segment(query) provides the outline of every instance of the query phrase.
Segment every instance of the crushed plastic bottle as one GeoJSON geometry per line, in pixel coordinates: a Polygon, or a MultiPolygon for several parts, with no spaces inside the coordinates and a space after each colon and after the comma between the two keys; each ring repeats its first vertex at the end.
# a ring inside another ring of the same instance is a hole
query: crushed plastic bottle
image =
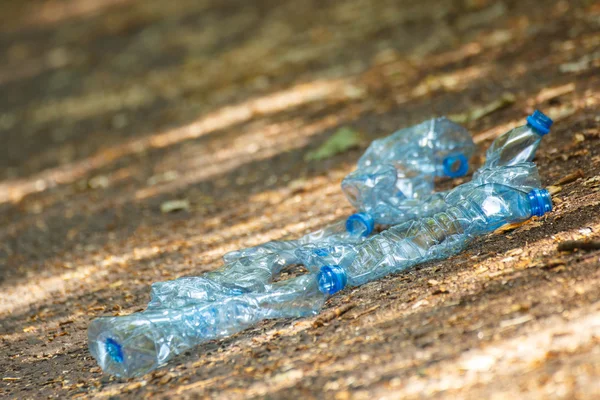
{"type": "Polygon", "coordinates": [[[257,246],[229,252],[224,255],[223,259],[226,263],[234,261],[241,258],[267,254],[275,252],[282,252],[286,254],[291,251],[302,245],[315,242],[327,242],[346,241],[350,242],[359,241],[370,234],[373,229],[373,225],[362,223],[355,227],[349,226],[354,222],[338,221],[337,222],[323,228],[307,234],[297,239],[285,241],[271,241],[257,246]]]}
{"type": "MultiPolygon", "coordinates": [[[[198,277],[187,277],[172,281],[160,282],[152,284],[150,307],[181,307],[189,302],[214,301],[255,291],[264,291],[266,286],[287,266],[295,264],[312,265],[311,259],[306,257],[306,249],[333,247],[340,245],[357,245],[364,240],[348,240],[348,235],[342,231],[336,235],[326,236],[323,240],[298,244],[298,241],[278,242],[270,242],[263,246],[257,246],[252,254],[230,260],[222,267],[198,277]]],[[[448,192],[441,192],[434,195],[426,202],[415,200],[404,204],[403,222],[407,220],[415,220],[439,213],[453,206],[459,205],[470,199],[475,188],[488,184],[499,184],[509,186],[525,192],[541,187],[539,175],[534,163],[522,163],[505,167],[487,168],[478,172],[472,181],[459,186],[448,192]]]]}
{"type": "Polygon", "coordinates": [[[243,249],[243,254],[231,252],[224,255],[224,265],[220,268],[197,277],[185,277],[174,281],[158,282],[151,285],[151,298],[148,308],[169,307],[180,307],[190,302],[214,302],[228,297],[241,295],[252,292],[262,292],[286,266],[303,263],[297,256],[297,249],[310,243],[330,244],[341,243],[358,243],[366,238],[359,233],[355,234],[347,233],[344,220],[328,227],[304,236],[300,239],[288,241],[272,241],[259,246],[243,249]]]}
{"type": "Polygon", "coordinates": [[[149,308],[145,311],[124,316],[98,318],[92,321],[88,330],[88,340],[90,352],[105,372],[122,377],[141,376],[155,369],[175,356],[204,342],[224,337],[243,330],[265,319],[309,316],[316,314],[328,296],[319,290],[318,276],[314,273],[271,284],[261,292],[251,292],[232,297],[223,298],[218,302],[190,302],[177,308],[149,308]]]}
{"type": "MultiPolygon", "coordinates": [[[[464,128],[444,118],[428,120],[413,127],[403,129],[388,137],[374,141],[359,161],[357,170],[348,175],[341,185],[349,200],[359,212],[353,214],[344,222],[340,222],[306,235],[299,239],[288,241],[275,241],[225,254],[224,261],[228,262],[266,250],[270,252],[288,251],[310,243],[332,243],[357,242],[370,235],[376,224],[391,226],[405,221],[430,215],[443,209],[437,206],[446,193],[432,193],[433,175],[425,175],[435,170],[435,175],[451,175],[448,168],[452,165],[456,166],[455,158],[460,161],[458,170],[468,171],[468,160],[471,156],[473,143],[464,128]],[[420,143],[425,143],[427,149],[430,141],[427,135],[444,137],[446,144],[442,146],[445,150],[430,158],[438,161],[435,168],[429,166],[419,170],[420,176],[415,172],[415,156],[405,156],[401,149],[406,143],[413,147],[413,154],[417,153],[414,142],[409,139],[408,132],[413,132],[421,138],[426,137],[420,143]],[[411,168],[396,168],[404,163],[413,166],[410,179],[406,174],[411,168]],[[413,190],[414,185],[427,185],[418,190],[413,190]],[[414,194],[421,194],[420,198],[414,194]]],[[[528,116],[526,124],[511,130],[496,138],[487,151],[485,164],[474,174],[474,184],[501,182],[497,179],[475,179],[479,175],[485,177],[487,168],[509,166],[533,160],[543,136],[549,133],[553,121],[537,109],[532,115],[528,116]]]]}
{"type": "Polygon", "coordinates": [[[373,141],[359,160],[357,166],[359,170],[364,167],[387,164],[420,172],[427,175],[455,177],[465,175],[469,167],[469,160],[474,152],[475,146],[471,136],[465,128],[444,117],[428,120],[410,127],[401,129],[389,136],[373,141]]]}
{"type": "MultiPolygon", "coordinates": [[[[303,253],[296,250],[315,242],[320,246],[342,244],[357,244],[364,240],[373,229],[375,221],[387,225],[396,225],[406,221],[431,216],[467,199],[473,187],[494,183],[502,184],[528,191],[541,186],[535,164],[519,161],[532,160],[543,136],[549,132],[552,121],[537,110],[528,119],[528,124],[514,129],[498,137],[488,149],[486,162],[482,168],[475,173],[472,180],[448,192],[438,192],[421,199],[408,199],[397,197],[380,202],[368,212],[355,213],[344,222],[336,223],[295,240],[285,241],[272,241],[258,246],[227,253],[223,256],[225,264],[222,268],[199,277],[184,278],[175,283],[171,281],[153,283],[150,307],[178,307],[189,299],[197,301],[215,301],[227,296],[234,296],[253,291],[261,291],[286,265],[306,263],[305,259],[297,256],[303,253]]],[[[388,185],[393,185],[396,171],[393,167],[384,166],[388,171],[387,178],[375,179],[374,189],[386,181],[388,185]]],[[[368,150],[363,164],[373,164],[371,154],[368,150]]]]}
{"type": "Polygon", "coordinates": [[[473,238],[493,231],[505,224],[525,221],[533,216],[541,216],[552,210],[552,203],[548,192],[543,189],[533,189],[527,192],[504,185],[493,183],[474,187],[467,198],[441,212],[429,217],[407,222],[393,227],[375,236],[356,246],[348,245],[340,245],[322,248],[316,246],[312,249],[304,248],[298,250],[310,265],[320,267],[320,280],[322,290],[332,294],[342,289],[345,281],[350,286],[357,286],[395,272],[401,271],[423,262],[448,257],[461,251],[473,238]]]}
{"type": "MultiPolygon", "coordinates": [[[[342,189],[353,206],[360,210],[387,198],[400,199],[413,198],[430,194],[433,190],[434,176],[460,177],[467,173],[469,168],[469,161],[474,151],[475,146],[471,137],[466,129],[444,117],[439,117],[399,130],[387,137],[373,141],[357,163],[357,169],[346,177],[342,183],[342,189]]],[[[309,243],[320,242],[357,242],[370,235],[374,228],[375,220],[366,213],[356,213],[345,221],[336,223],[292,241],[274,241],[261,245],[227,253],[223,256],[224,262],[231,262],[239,258],[272,252],[281,251],[285,252],[309,243]]]]}
{"type": "Polygon", "coordinates": [[[387,137],[373,141],[356,165],[357,169],[346,177],[342,183],[342,189],[349,201],[357,210],[381,199],[394,198],[416,198],[433,193],[435,176],[459,177],[468,173],[470,159],[475,148],[472,138],[466,129],[444,117],[425,121],[421,123],[398,131],[387,137]]]}
{"type": "Polygon", "coordinates": [[[486,153],[486,160],[483,168],[512,165],[518,164],[522,162],[532,161],[543,137],[548,134],[553,123],[552,119],[547,116],[537,109],[534,113],[527,117],[527,123],[511,130],[500,136],[491,144],[486,153]]]}
{"type": "MultiPolygon", "coordinates": [[[[317,243],[321,246],[341,244],[359,244],[372,232],[375,222],[384,225],[396,225],[406,221],[432,216],[465,199],[474,187],[490,183],[504,184],[527,191],[540,186],[536,165],[525,162],[532,160],[543,136],[549,132],[552,121],[538,110],[527,118],[528,123],[503,134],[494,141],[487,152],[486,162],[474,175],[472,180],[451,191],[434,193],[421,199],[409,199],[397,196],[377,202],[376,198],[364,198],[363,204],[377,204],[374,208],[350,216],[345,222],[336,223],[295,240],[283,241],[273,241],[257,246],[227,253],[223,257],[226,265],[218,270],[199,277],[187,278],[176,287],[170,282],[155,283],[152,287],[151,306],[177,306],[176,301],[185,301],[186,296],[199,300],[211,300],[259,289],[269,282],[287,265],[305,263],[304,259],[298,258],[296,250],[312,243],[317,243]],[[185,296],[172,294],[177,292],[185,293],[185,296]],[[237,282],[234,286],[229,282],[237,282]]],[[[396,169],[389,165],[373,165],[373,151],[365,153],[363,164],[383,172],[373,178],[373,190],[363,193],[376,193],[381,186],[395,187],[396,169]]],[[[446,132],[454,132],[451,137],[460,138],[464,132],[444,119],[430,120],[416,127],[422,127],[441,120],[446,132]]],[[[374,147],[379,151],[384,147],[380,144],[374,147]]],[[[399,158],[390,154],[386,159],[399,158]]],[[[381,139],[385,143],[389,138],[381,139]]]]}

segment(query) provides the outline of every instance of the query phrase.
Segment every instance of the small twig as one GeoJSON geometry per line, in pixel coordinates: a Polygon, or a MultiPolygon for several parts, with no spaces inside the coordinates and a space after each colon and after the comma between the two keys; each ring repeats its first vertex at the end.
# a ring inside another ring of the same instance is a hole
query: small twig
{"type": "Polygon", "coordinates": [[[313,326],[315,328],[322,326],[326,323],[340,316],[356,306],[356,303],[346,303],[341,306],[329,311],[322,314],[314,321],[313,326]]]}
{"type": "Polygon", "coordinates": [[[376,310],[380,307],[380,305],[376,305],[353,316],[353,319],[357,319],[376,310]]]}
{"type": "Polygon", "coordinates": [[[554,183],[553,186],[557,186],[562,185],[573,182],[580,178],[584,178],[585,177],[584,172],[580,169],[579,169],[574,172],[564,176],[554,183]]]}
{"type": "Polygon", "coordinates": [[[179,386],[176,391],[178,395],[186,391],[193,389],[201,388],[219,381],[224,379],[228,377],[225,375],[220,375],[222,376],[218,376],[204,380],[194,382],[190,384],[179,386]]]}
{"type": "Polygon", "coordinates": [[[600,250],[600,241],[592,241],[576,240],[571,241],[566,241],[558,244],[558,251],[571,252],[577,249],[580,249],[585,251],[600,250]]]}

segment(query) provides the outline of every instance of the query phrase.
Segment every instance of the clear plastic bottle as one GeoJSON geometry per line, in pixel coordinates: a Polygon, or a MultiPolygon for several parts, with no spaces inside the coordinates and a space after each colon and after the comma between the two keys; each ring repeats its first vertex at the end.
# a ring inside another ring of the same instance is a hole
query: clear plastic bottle
{"type": "Polygon", "coordinates": [[[423,262],[448,257],[464,249],[472,238],[491,232],[505,224],[525,221],[533,216],[540,216],[552,210],[551,198],[545,189],[536,189],[526,192],[507,186],[493,183],[476,187],[469,194],[468,198],[442,212],[429,217],[407,222],[393,227],[375,236],[356,246],[342,245],[326,248],[315,248],[307,254],[307,248],[298,251],[303,252],[302,257],[315,268],[321,268],[320,279],[322,291],[332,294],[343,288],[342,281],[353,287],[380,278],[391,273],[401,271],[423,262]]]}
{"type": "MultiPolygon", "coordinates": [[[[227,253],[223,257],[226,264],[220,269],[200,276],[153,284],[150,307],[176,307],[189,301],[215,301],[227,296],[234,296],[253,291],[261,291],[286,265],[307,263],[306,252],[298,249],[311,249],[310,243],[317,243],[318,247],[360,243],[372,232],[375,222],[385,225],[396,225],[406,221],[427,217],[443,211],[468,199],[473,188],[486,184],[503,184],[526,192],[541,186],[536,166],[529,162],[519,162],[532,160],[543,136],[549,132],[553,120],[536,110],[527,120],[527,124],[507,132],[496,139],[487,151],[486,163],[474,175],[472,180],[450,191],[434,193],[421,199],[409,199],[402,196],[393,196],[383,201],[377,201],[377,193],[395,189],[396,169],[387,164],[374,165],[374,154],[388,150],[383,160],[398,159],[396,148],[392,145],[385,147],[385,143],[397,145],[404,136],[397,133],[388,138],[382,139],[370,147],[359,163],[364,171],[375,170],[373,176],[363,181],[373,190],[362,190],[361,204],[376,204],[372,209],[351,215],[345,223],[341,221],[297,239],[288,241],[273,241],[257,246],[227,253]],[[388,139],[396,137],[393,141],[388,139]]],[[[424,127],[433,126],[434,121],[439,121],[445,132],[459,132],[448,135],[458,141],[463,134],[459,126],[453,130],[446,119],[437,119],[398,132],[425,131],[424,127]]]]}
{"type": "Polygon", "coordinates": [[[429,120],[407,128],[402,129],[387,137],[373,141],[357,164],[357,169],[346,177],[342,183],[342,189],[353,206],[359,210],[375,202],[390,198],[417,198],[433,193],[435,176],[459,177],[468,173],[470,159],[475,147],[472,138],[466,129],[444,117],[429,120]]]}
{"type": "Polygon", "coordinates": [[[352,234],[347,231],[345,221],[341,221],[329,227],[312,233],[296,240],[286,241],[274,241],[258,246],[245,249],[243,254],[229,253],[224,255],[225,264],[220,268],[197,277],[184,277],[176,280],[153,283],[151,289],[151,299],[147,307],[152,308],[168,307],[173,308],[181,307],[191,303],[219,301],[227,297],[234,297],[253,292],[264,292],[273,280],[285,267],[296,264],[301,264],[302,260],[298,258],[296,250],[310,243],[331,244],[342,243],[346,244],[359,243],[366,238],[359,233],[352,234]]]}
{"type": "MultiPolygon", "coordinates": [[[[475,148],[472,138],[465,128],[444,117],[440,117],[425,121],[419,124],[399,130],[389,136],[373,141],[366,151],[357,163],[357,169],[386,164],[408,169],[410,171],[417,171],[425,175],[455,177],[464,175],[468,170],[468,162],[475,148]]],[[[413,197],[408,194],[404,194],[408,197],[413,197]]]]}
{"type": "MultiPolygon", "coordinates": [[[[431,120],[419,125],[402,130],[388,138],[381,139],[371,146],[360,161],[364,187],[359,192],[361,197],[356,199],[357,204],[370,205],[374,207],[351,215],[345,222],[341,221],[297,239],[288,241],[273,241],[257,246],[227,253],[223,256],[226,266],[200,277],[186,278],[174,287],[172,281],[153,284],[151,306],[169,305],[173,306],[185,300],[186,296],[197,300],[214,299],[260,289],[269,282],[287,265],[305,263],[304,259],[298,258],[296,250],[313,243],[319,246],[360,243],[373,231],[375,223],[392,226],[407,221],[431,216],[465,200],[474,187],[492,183],[503,184],[526,191],[540,186],[539,174],[534,164],[526,162],[532,160],[543,136],[549,132],[553,120],[536,110],[527,120],[527,124],[507,132],[496,139],[489,148],[484,166],[474,174],[472,181],[450,191],[434,193],[419,199],[400,196],[392,196],[379,201],[377,196],[396,190],[397,169],[388,164],[374,165],[374,155],[384,153],[383,160],[399,159],[397,145],[404,142],[405,132],[435,132],[435,120],[448,134],[448,138],[464,140],[464,132],[460,126],[455,126],[446,119],[431,120]],[[372,177],[366,172],[373,171],[372,177]]],[[[445,145],[443,148],[457,150],[458,146],[445,145]]]]}
{"type": "Polygon", "coordinates": [[[253,257],[268,254],[275,252],[281,252],[289,258],[289,251],[293,252],[298,247],[309,243],[318,242],[356,242],[369,235],[373,229],[373,225],[368,222],[361,222],[359,225],[353,226],[353,220],[348,221],[342,220],[334,223],[321,229],[309,233],[297,239],[284,241],[272,241],[256,246],[229,252],[222,257],[226,264],[245,257],[253,257]]]}
{"type": "MultiPolygon", "coordinates": [[[[262,292],[286,266],[297,264],[312,265],[311,252],[315,249],[330,248],[346,249],[348,245],[357,246],[366,239],[355,237],[350,240],[350,235],[338,226],[337,233],[325,236],[319,241],[302,241],[302,238],[294,241],[270,242],[265,245],[254,247],[252,252],[238,258],[232,258],[220,268],[197,277],[186,277],[171,281],[153,283],[149,308],[163,307],[180,308],[190,303],[218,301],[226,297],[237,296],[252,292],[262,292]]],[[[521,163],[521,164],[495,168],[487,168],[478,172],[470,182],[463,184],[448,192],[436,193],[425,201],[414,200],[406,201],[393,210],[381,210],[382,214],[388,212],[393,216],[401,216],[399,223],[409,220],[416,220],[439,213],[449,208],[469,201],[475,188],[488,184],[499,184],[511,187],[526,193],[541,186],[539,175],[534,163],[521,163]]],[[[364,222],[356,221],[359,226],[364,222]]]]}
{"type": "Polygon", "coordinates": [[[490,167],[513,165],[525,162],[532,161],[543,137],[548,134],[553,123],[552,119],[547,116],[537,109],[534,113],[527,117],[527,123],[511,130],[496,138],[486,152],[486,160],[483,168],[490,167]]]}
{"type": "Polygon", "coordinates": [[[243,330],[265,319],[306,316],[317,314],[328,295],[319,290],[316,273],[302,276],[269,285],[264,291],[247,293],[232,297],[227,297],[218,302],[192,302],[177,308],[149,308],[145,311],[124,316],[98,318],[92,321],[88,330],[88,340],[90,352],[105,372],[122,377],[141,376],[155,369],[174,357],[204,342],[224,337],[243,330]]]}

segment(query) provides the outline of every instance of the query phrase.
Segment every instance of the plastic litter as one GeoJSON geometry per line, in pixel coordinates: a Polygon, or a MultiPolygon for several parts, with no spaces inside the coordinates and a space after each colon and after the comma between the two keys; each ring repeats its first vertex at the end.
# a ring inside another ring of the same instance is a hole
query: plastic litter
{"type": "Polygon", "coordinates": [[[457,177],[463,176],[469,171],[469,161],[475,148],[472,138],[465,128],[441,116],[398,131],[387,137],[373,141],[356,165],[357,169],[346,177],[342,183],[342,189],[351,204],[357,209],[367,209],[369,205],[388,198],[416,198],[433,193],[435,176],[457,177]]]}
{"type": "MultiPolygon", "coordinates": [[[[477,183],[477,176],[486,175],[486,170],[493,167],[509,166],[532,161],[543,137],[550,132],[552,120],[541,112],[536,110],[533,114],[527,117],[527,123],[511,130],[496,138],[486,152],[486,160],[484,164],[475,175],[473,180],[477,183]]],[[[365,221],[363,228],[358,225],[356,229],[363,229],[374,224],[393,225],[411,219],[428,215],[440,210],[430,205],[435,205],[439,198],[444,196],[444,193],[437,193],[418,199],[414,199],[390,196],[376,196],[377,200],[371,201],[365,201],[357,208],[361,211],[348,219],[356,219],[365,221]]],[[[372,180],[383,181],[381,176],[379,179],[372,178],[372,180]]],[[[387,186],[392,186],[394,182],[387,182],[387,186]]],[[[500,178],[496,183],[502,183],[500,178]]]]}
{"type": "MultiPolygon", "coordinates": [[[[344,178],[342,185],[342,189],[353,206],[358,210],[369,210],[390,199],[399,200],[426,196],[433,193],[435,176],[459,177],[465,175],[469,168],[469,161],[476,147],[467,129],[443,117],[425,121],[419,124],[399,130],[387,137],[373,141],[357,163],[357,169],[344,178]]],[[[226,263],[239,258],[266,252],[287,251],[308,243],[321,242],[358,242],[372,233],[376,221],[366,212],[360,212],[353,215],[344,222],[338,222],[294,240],[288,241],[274,241],[257,246],[227,253],[222,257],[226,263]]]]}
{"type": "Polygon", "coordinates": [[[145,311],[125,316],[96,318],[90,325],[88,332],[89,350],[105,372],[122,377],[140,376],[155,369],[175,356],[201,343],[233,334],[255,324],[264,319],[306,316],[316,314],[328,296],[320,291],[316,273],[266,285],[264,292],[251,292],[236,296],[223,298],[221,302],[191,302],[176,308],[149,308],[145,311]]]}
{"type": "Polygon", "coordinates": [[[402,218],[404,222],[369,238],[350,234],[342,221],[299,241],[275,242],[230,254],[228,262],[220,269],[200,276],[153,284],[152,298],[146,311],[125,316],[98,318],[91,323],[88,333],[90,351],[105,372],[125,377],[138,376],[151,371],[177,355],[201,343],[234,334],[264,319],[307,316],[317,314],[327,298],[348,286],[356,286],[411,267],[422,262],[449,257],[463,250],[473,238],[490,232],[507,223],[521,222],[535,216],[540,216],[552,210],[550,195],[541,188],[537,168],[530,162],[540,142],[529,131],[540,137],[538,124],[549,129],[551,123],[538,116],[524,128],[517,128],[497,139],[488,151],[488,162],[474,176],[473,180],[445,193],[438,193],[422,199],[406,199],[407,203],[402,218]],[[310,273],[273,284],[273,277],[287,266],[302,262],[310,273]]]}
{"type": "MultiPolygon", "coordinates": [[[[299,258],[305,258],[309,267],[314,272],[281,282],[266,284],[258,290],[220,297],[219,301],[208,301],[187,297],[185,290],[177,292],[177,300],[166,307],[149,307],[146,311],[122,317],[106,317],[93,320],[88,332],[90,351],[106,372],[121,376],[138,376],[153,370],[173,357],[201,343],[238,332],[264,319],[312,315],[317,313],[328,296],[333,295],[347,286],[356,286],[411,267],[422,262],[444,258],[459,252],[475,237],[490,232],[507,223],[521,222],[535,215],[540,217],[553,208],[548,192],[542,189],[534,189],[528,192],[498,184],[485,184],[472,189],[469,200],[433,216],[395,226],[357,245],[336,245],[324,248],[299,248],[299,258]]],[[[181,280],[172,282],[177,285],[181,280]]]]}
{"type": "Polygon", "coordinates": [[[437,259],[446,258],[459,252],[475,237],[491,232],[505,224],[525,221],[533,216],[540,216],[552,210],[551,198],[547,190],[537,188],[526,192],[513,187],[495,183],[488,183],[474,188],[458,203],[435,215],[407,222],[394,226],[356,246],[350,245],[339,245],[328,247],[303,248],[298,251],[305,253],[305,258],[308,265],[321,267],[322,282],[321,289],[332,294],[344,288],[343,281],[349,286],[357,286],[395,272],[401,271],[420,263],[437,259]]]}

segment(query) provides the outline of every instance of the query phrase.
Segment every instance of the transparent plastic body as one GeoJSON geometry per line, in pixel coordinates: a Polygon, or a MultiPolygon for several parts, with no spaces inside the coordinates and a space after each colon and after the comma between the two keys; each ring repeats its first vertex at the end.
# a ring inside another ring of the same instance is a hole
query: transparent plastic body
{"type": "MultiPolygon", "coordinates": [[[[225,264],[220,268],[197,277],[187,277],[176,280],[156,283],[152,284],[150,307],[181,307],[189,302],[216,301],[229,296],[236,296],[246,293],[265,290],[265,288],[282,269],[293,264],[302,264],[310,267],[313,263],[307,256],[312,248],[334,248],[339,245],[357,245],[366,240],[363,236],[349,240],[350,235],[338,225],[335,233],[315,241],[307,240],[302,238],[294,241],[270,242],[265,245],[244,250],[244,255],[237,258],[230,256],[225,264]]],[[[541,186],[539,175],[534,163],[523,163],[518,165],[496,168],[487,168],[479,171],[470,182],[463,184],[448,192],[442,192],[431,195],[426,201],[412,200],[403,202],[394,209],[381,209],[381,216],[395,226],[406,221],[419,219],[432,216],[454,206],[470,201],[475,188],[490,184],[498,184],[508,186],[526,192],[541,186]]]]}
{"type": "Polygon", "coordinates": [[[264,291],[223,298],[218,302],[201,302],[191,301],[176,308],[149,308],[145,311],[125,316],[96,318],[91,324],[88,330],[88,340],[91,353],[105,372],[123,377],[141,376],[153,370],[177,355],[207,341],[224,337],[245,329],[265,319],[291,317],[299,317],[316,314],[328,296],[320,291],[316,274],[311,274],[268,285],[264,291]]]}
{"type": "Polygon", "coordinates": [[[515,128],[498,137],[491,145],[486,152],[486,160],[483,167],[492,167],[512,165],[524,162],[532,161],[543,137],[538,130],[529,124],[515,128]]]}
{"type": "Polygon", "coordinates": [[[273,241],[256,246],[226,253],[222,259],[227,263],[246,257],[251,257],[268,254],[275,252],[281,252],[288,257],[297,247],[310,243],[317,242],[353,242],[362,240],[365,232],[363,226],[349,233],[346,228],[346,221],[339,221],[335,223],[305,235],[297,239],[285,241],[273,241]]]}
{"type": "MultiPolygon", "coordinates": [[[[373,142],[359,161],[357,170],[348,175],[342,183],[342,187],[349,200],[359,212],[351,216],[346,224],[340,222],[308,234],[297,240],[271,242],[261,245],[228,253],[223,258],[227,262],[263,251],[288,251],[310,243],[331,243],[358,242],[370,234],[375,224],[392,225],[405,221],[430,215],[443,210],[447,202],[442,200],[448,193],[433,193],[433,175],[443,175],[444,165],[454,164],[453,159],[462,155],[469,160],[473,151],[473,143],[466,129],[444,118],[438,118],[398,131],[390,136],[373,142]],[[437,160],[435,168],[418,161],[423,152],[428,154],[432,160],[437,160]],[[434,144],[441,150],[433,151],[433,138],[441,139],[434,144]]],[[[486,183],[523,184],[514,182],[518,179],[537,179],[537,170],[532,174],[529,167],[500,172],[493,168],[519,165],[532,161],[544,135],[550,132],[552,120],[539,111],[535,111],[527,120],[527,124],[513,129],[496,138],[487,150],[485,164],[475,173],[472,186],[486,183]]],[[[538,187],[534,181],[528,188],[538,187]]],[[[461,163],[461,168],[469,165],[461,163]]]]}
{"type": "MultiPolygon", "coordinates": [[[[472,187],[488,183],[498,183],[520,188],[526,191],[539,186],[539,178],[536,167],[528,162],[532,161],[544,135],[549,132],[552,121],[541,112],[537,111],[527,118],[527,124],[511,130],[496,138],[486,152],[486,162],[474,175],[471,182],[463,185],[458,191],[432,193],[416,198],[404,196],[402,190],[398,190],[406,185],[433,184],[433,174],[440,174],[440,165],[451,155],[462,152],[470,158],[472,150],[472,141],[467,138],[468,132],[458,125],[444,118],[434,119],[415,126],[401,130],[388,137],[374,141],[359,161],[357,170],[347,176],[342,184],[348,198],[361,212],[351,215],[345,224],[340,222],[291,241],[277,241],[225,254],[224,261],[231,262],[242,257],[252,257],[257,254],[280,252],[291,261],[290,253],[296,249],[311,243],[331,244],[358,243],[371,233],[375,224],[392,226],[410,220],[426,217],[442,211],[450,205],[458,203],[472,187]],[[431,157],[438,160],[438,169],[425,166],[416,171],[418,148],[431,150],[432,146],[429,142],[435,137],[443,138],[439,145],[442,150],[431,157]],[[398,178],[407,171],[398,169],[391,163],[398,163],[402,160],[409,160],[413,173],[429,174],[417,179],[405,180],[398,178]],[[411,140],[411,133],[416,138],[411,140]]],[[[427,193],[433,186],[420,192],[427,193]]]]}
{"type": "Polygon", "coordinates": [[[472,189],[467,198],[435,215],[397,225],[355,246],[349,245],[340,245],[321,248],[316,247],[299,249],[300,257],[315,268],[325,268],[324,274],[330,278],[321,278],[323,290],[331,294],[341,288],[336,282],[346,282],[351,286],[357,286],[395,272],[401,271],[423,262],[448,257],[461,251],[475,237],[491,232],[505,224],[525,221],[534,215],[542,215],[553,208],[548,191],[537,189],[526,192],[504,185],[493,183],[479,186],[472,189]]]}
{"type": "Polygon", "coordinates": [[[470,159],[474,151],[475,146],[471,137],[466,129],[444,117],[423,121],[417,125],[400,130],[387,137],[373,141],[358,162],[356,170],[348,175],[342,182],[342,189],[350,202],[356,209],[365,211],[359,216],[353,214],[353,221],[340,222],[308,234],[296,240],[284,241],[274,241],[261,245],[227,253],[223,257],[225,262],[266,252],[287,251],[309,243],[324,242],[333,243],[356,242],[360,241],[372,232],[375,221],[370,217],[369,210],[386,203],[393,207],[403,200],[428,195],[433,192],[435,176],[462,176],[468,171],[470,159]]]}
{"type": "Polygon", "coordinates": [[[435,176],[457,177],[465,175],[469,168],[469,162],[475,147],[472,138],[466,129],[444,117],[425,121],[417,125],[402,129],[387,137],[373,141],[364,154],[358,161],[357,170],[348,175],[342,182],[342,190],[352,205],[360,210],[375,202],[390,198],[418,198],[433,192],[435,176]]]}
{"type": "Polygon", "coordinates": [[[434,193],[422,199],[409,199],[393,201],[380,202],[373,208],[365,211],[378,223],[385,225],[396,225],[406,221],[431,216],[468,198],[472,188],[486,184],[497,183],[519,188],[525,191],[535,188],[540,187],[540,179],[535,163],[522,163],[518,164],[494,168],[484,168],[477,171],[474,175],[472,180],[449,191],[434,193]]]}
{"type": "Polygon", "coordinates": [[[471,136],[465,128],[443,117],[425,121],[421,123],[398,131],[389,136],[373,141],[364,154],[358,161],[357,169],[386,164],[432,176],[455,176],[456,171],[468,169],[468,166],[455,164],[458,155],[463,155],[467,162],[473,153],[475,147],[471,136]]]}

